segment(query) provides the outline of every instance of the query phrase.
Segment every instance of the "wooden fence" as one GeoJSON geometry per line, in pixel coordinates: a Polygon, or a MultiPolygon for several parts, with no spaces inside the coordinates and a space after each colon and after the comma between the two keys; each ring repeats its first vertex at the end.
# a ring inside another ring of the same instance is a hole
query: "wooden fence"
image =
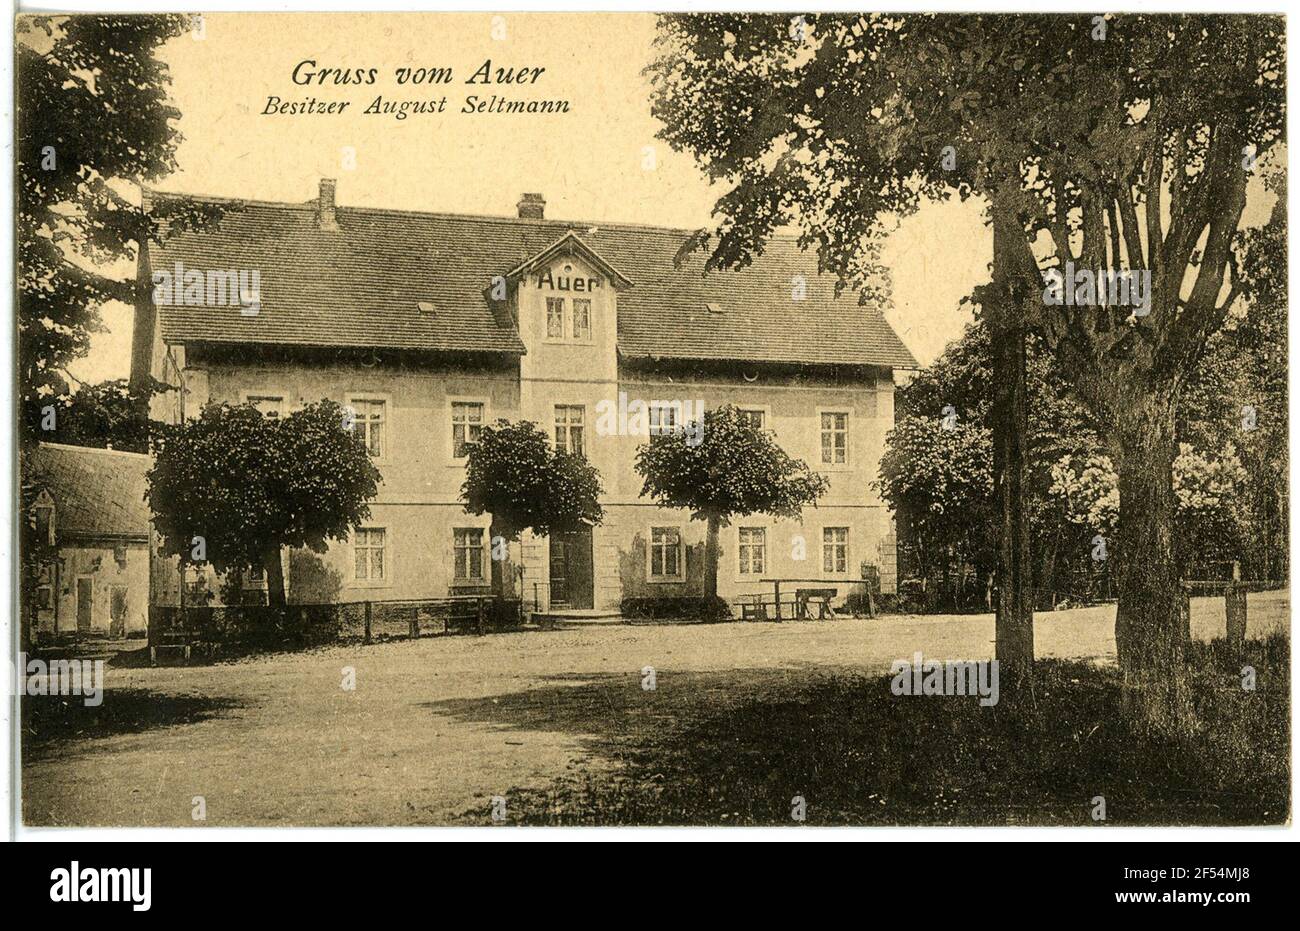
{"type": "Polygon", "coordinates": [[[218,606],[150,606],[149,643],[152,658],[156,661],[160,651],[190,658],[196,648],[205,653],[224,654],[302,648],[337,642],[412,639],[427,635],[469,632],[479,634],[521,626],[523,617],[521,601],[478,595],[464,595],[430,599],[374,600],[325,604],[288,605],[283,609],[262,605],[218,606]]]}

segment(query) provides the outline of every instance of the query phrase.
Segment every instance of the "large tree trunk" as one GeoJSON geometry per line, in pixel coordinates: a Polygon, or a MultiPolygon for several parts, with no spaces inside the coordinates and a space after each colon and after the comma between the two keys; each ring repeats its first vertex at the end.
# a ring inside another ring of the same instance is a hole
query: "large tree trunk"
{"type": "Polygon", "coordinates": [[[510,543],[516,542],[509,537],[493,521],[488,532],[489,575],[492,594],[496,599],[515,598],[515,584],[516,574],[513,562],[510,558],[510,543]],[[497,559],[498,548],[497,543],[498,539],[504,541],[503,558],[497,559]]]}
{"type": "Polygon", "coordinates": [[[719,534],[720,523],[719,518],[711,515],[707,520],[706,540],[705,544],[704,587],[704,595],[711,599],[717,599],[718,590],[719,534]]]}
{"type": "Polygon", "coordinates": [[[992,209],[994,237],[993,285],[986,313],[992,341],[992,372],[994,396],[991,410],[995,496],[1000,512],[997,570],[998,589],[995,628],[995,650],[1004,695],[1014,696],[1018,687],[1031,679],[1034,656],[1032,583],[1032,565],[1029,553],[1029,523],[1025,505],[1028,437],[1026,355],[1027,332],[1023,302],[1028,298],[1028,283],[1020,278],[1021,256],[1014,250],[1026,248],[1022,226],[1011,212],[994,205],[992,209]]]}
{"type": "Polygon", "coordinates": [[[1125,704],[1139,724],[1167,733],[1187,730],[1191,721],[1184,648],[1190,637],[1188,599],[1182,585],[1173,536],[1176,505],[1171,470],[1177,451],[1174,417],[1175,406],[1172,389],[1135,392],[1117,407],[1112,447],[1118,456],[1120,511],[1114,554],[1117,569],[1118,603],[1116,619],[1117,654],[1125,688],[1125,704]]]}
{"type": "Polygon", "coordinates": [[[267,550],[264,555],[263,564],[267,579],[268,605],[272,607],[284,608],[287,602],[285,580],[279,547],[274,547],[267,550]]]}

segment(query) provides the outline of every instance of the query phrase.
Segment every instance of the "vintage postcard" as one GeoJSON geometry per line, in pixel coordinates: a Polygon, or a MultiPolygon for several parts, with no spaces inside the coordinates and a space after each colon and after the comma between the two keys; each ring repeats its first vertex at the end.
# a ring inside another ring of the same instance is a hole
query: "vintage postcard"
{"type": "Polygon", "coordinates": [[[16,525],[14,657],[22,827],[737,826],[1280,826],[1291,821],[1285,18],[1264,14],[970,13],[20,13],[15,24],[16,525]]]}

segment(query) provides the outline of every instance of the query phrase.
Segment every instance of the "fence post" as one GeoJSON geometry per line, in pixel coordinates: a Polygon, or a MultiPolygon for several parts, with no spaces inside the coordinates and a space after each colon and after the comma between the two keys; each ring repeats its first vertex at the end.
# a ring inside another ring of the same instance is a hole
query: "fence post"
{"type": "Polygon", "coordinates": [[[481,595],[477,600],[477,635],[483,635],[484,631],[484,599],[481,595]]]}
{"type": "Polygon", "coordinates": [[[781,621],[780,583],[779,580],[774,580],[774,612],[776,621],[781,621]]]}
{"type": "Polygon", "coordinates": [[[419,619],[418,621],[419,611],[418,606],[413,606],[409,626],[411,639],[418,639],[419,635],[419,619]]]}
{"type": "Polygon", "coordinates": [[[372,633],[372,606],[370,601],[364,602],[364,643],[368,644],[371,643],[372,633]]]}
{"type": "Polygon", "coordinates": [[[1240,650],[1244,645],[1247,623],[1247,592],[1245,587],[1235,583],[1230,583],[1225,590],[1226,638],[1231,649],[1235,651],[1240,650]]]}

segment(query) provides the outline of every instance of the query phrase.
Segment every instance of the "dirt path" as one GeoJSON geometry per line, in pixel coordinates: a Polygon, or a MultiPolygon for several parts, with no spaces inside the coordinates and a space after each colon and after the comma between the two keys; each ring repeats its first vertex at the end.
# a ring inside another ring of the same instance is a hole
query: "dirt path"
{"type": "MultiPolygon", "coordinates": [[[[277,655],[211,667],[109,669],[104,703],[85,736],[64,738],[33,751],[24,766],[24,819],[31,825],[192,825],[193,797],[205,799],[208,825],[442,824],[512,787],[542,787],[568,767],[611,765],[590,753],[585,737],[632,702],[662,701],[669,716],[675,675],[725,672],[725,685],[677,695],[679,700],[731,703],[779,689],[789,677],[824,674],[838,667],[884,673],[892,661],[921,649],[928,657],[977,659],[992,656],[993,618],[983,615],[912,617],[827,622],[651,627],[612,626],[491,636],[439,638],[277,655]],[[607,682],[597,706],[572,707],[565,685],[607,682]],[[643,691],[640,671],[648,665],[656,670],[657,691],[643,691]],[[342,688],[345,666],[355,669],[355,691],[342,688]]],[[[1114,658],[1113,607],[1040,614],[1035,620],[1038,656],[1114,658]]],[[[1289,629],[1289,592],[1250,596],[1250,636],[1289,629]]],[[[1193,601],[1193,631],[1201,639],[1223,634],[1222,599],[1193,601]]]]}

